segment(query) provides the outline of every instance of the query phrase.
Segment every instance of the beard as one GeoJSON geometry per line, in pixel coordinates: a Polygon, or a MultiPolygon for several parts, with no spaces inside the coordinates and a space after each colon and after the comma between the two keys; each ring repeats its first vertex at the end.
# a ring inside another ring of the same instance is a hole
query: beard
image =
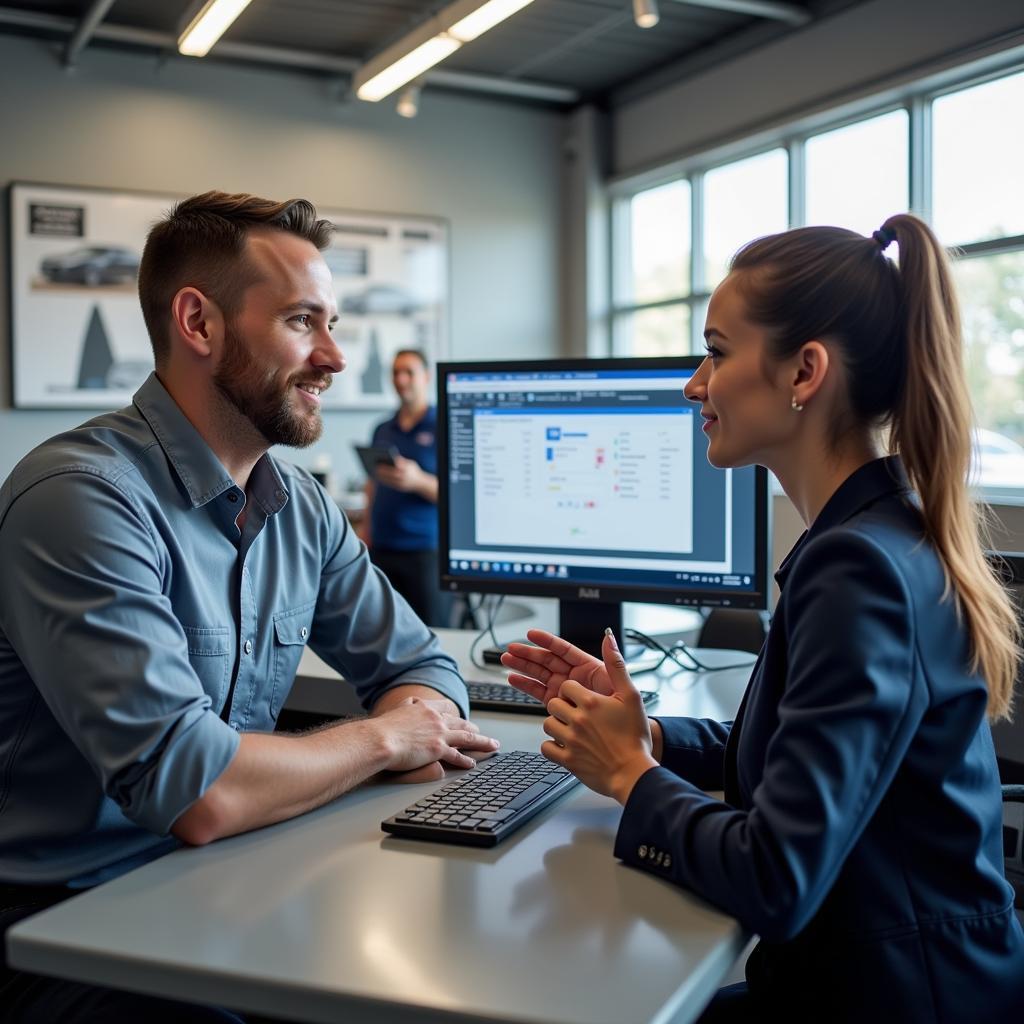
{"type": "Polygon", "coordinates": [[[308,407],[296,408],[293,403],[296,383],[309,383],[326,390],[332,381],[330,376],[306,372],[293,374],[280,384],[278,372],[272,368],[258,363],[247,346],[228,324],[225,328],[224,353],[213,378],[214,385],[242,416],[246,418],[270,445],[280,444],[292,447],[307,447],[319,439],[323,430],[323,422],[319,408],[308,407]]]}

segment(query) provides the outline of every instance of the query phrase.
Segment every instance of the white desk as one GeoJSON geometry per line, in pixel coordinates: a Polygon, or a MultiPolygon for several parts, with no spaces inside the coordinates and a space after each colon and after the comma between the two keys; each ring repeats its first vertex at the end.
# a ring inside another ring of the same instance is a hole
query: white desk
{"type": "MultiPolygon", "coordinates": [[[[20,923],[7,934],[10,962],[22,969],[298,1020],[370,1024],[465,1024],[500,1021],[524,1024],[682,1024],[694,1018],[742,949],[746,938],[736,922],[681,890],[616,862],[611,853],[619,815],[618,805],[581,787],[497,847],[486,851],[385,837],[378,823],[434,786],[368,785],[307,816],[201,848],[183,849],[20,923]]],[[[748,672],[741,670],[706,676],[680,676],[663,684],[664,699],[654,711],[730,717],[738,702],[748,672]]],[[[508,748],[536,749],[543,738],[540,716],[481,714],[476,720],[508,748]]],[[[442,639],[455,656],[465,653],[465,637],[445,632],[442,639]]],[[[730,658],[729,652],[706,652],[709,658],[730,658]]]]}

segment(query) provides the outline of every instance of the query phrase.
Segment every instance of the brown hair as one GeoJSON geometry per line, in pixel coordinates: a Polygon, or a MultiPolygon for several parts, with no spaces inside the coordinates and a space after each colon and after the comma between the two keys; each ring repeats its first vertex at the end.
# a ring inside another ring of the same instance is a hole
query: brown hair
{"type": "Polygon", "coordinates": [[[848,379],[848,408],[838,410],[832,425],[833,444],[849,427],[889,427],[889,450],[900,455],[911,484],[919,496],[925,533],[939,555],[946,579],[946,598],[954,595],[969,632],[972,671],[979,672],[988,684],[988,716],[994,720],[1010,714],[1020,632],[1011,602],[986,559],[982,541],[985,531],[984,511],[971,501],[966,482],[970,463],[972,412],[963,363],[959,310],[946,251],[925,223],[911,214],[892,215],[872,238],[834,227],[807,227],[759,239],[740,249],[731,264],[750,319],[768,329],[774,356],[788,358],[810,339],[827,339],[838,346],[848,379]],[[883,254],[883,246],[894,239],[899,245],[899,266],[883,254]]]}
{"type": "Polygon", "coordinates": [[[333,224],[317,218],[314,206],[304,198],[277,202],[246,194],[232,194],[212,190],[177,203],[164,219],[155,224],[148,235],[139,269],[138,280],[140,303],[158,367],[169,355],[168,319],[172,298],[183,287],[192,285],[217,302],[227,317],[236,312],[244,291],[255,279],[252,269],[245,264],[245,247],[248,231],[258,228],[282,230],[306,239],[322,250],[328,245],[333,224]]]}
{"type": "Polygon", "coordinates": [[[393,362],[400,357],[405,356],[414,357],[420,361],[424,369],[429,371],[430,365],[428,358],[424,350],[419,348],[403,348],[394,353],[393,362]]]}

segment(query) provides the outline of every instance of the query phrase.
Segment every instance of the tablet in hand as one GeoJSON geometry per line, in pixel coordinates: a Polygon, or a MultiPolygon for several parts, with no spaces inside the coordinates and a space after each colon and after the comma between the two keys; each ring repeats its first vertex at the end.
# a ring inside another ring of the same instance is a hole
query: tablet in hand
{"type": "Polygon", "coordinates": [[[394,466],[397,458],[400,454],[394,446],[388,447],[353,445],[367,474],[372,477],[375,475],[376,468],[380,465],[394,466]]]}

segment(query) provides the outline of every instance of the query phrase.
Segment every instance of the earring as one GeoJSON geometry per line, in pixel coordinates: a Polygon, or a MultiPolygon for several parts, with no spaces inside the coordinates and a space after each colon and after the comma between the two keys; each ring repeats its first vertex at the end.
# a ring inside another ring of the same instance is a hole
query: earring
{"type": "Polygon", "coordinates": [[[791,401],[791,407],[793,410],[798,412],[803,410],[804,405],[798,403],[795,394],[791,401]]]}

